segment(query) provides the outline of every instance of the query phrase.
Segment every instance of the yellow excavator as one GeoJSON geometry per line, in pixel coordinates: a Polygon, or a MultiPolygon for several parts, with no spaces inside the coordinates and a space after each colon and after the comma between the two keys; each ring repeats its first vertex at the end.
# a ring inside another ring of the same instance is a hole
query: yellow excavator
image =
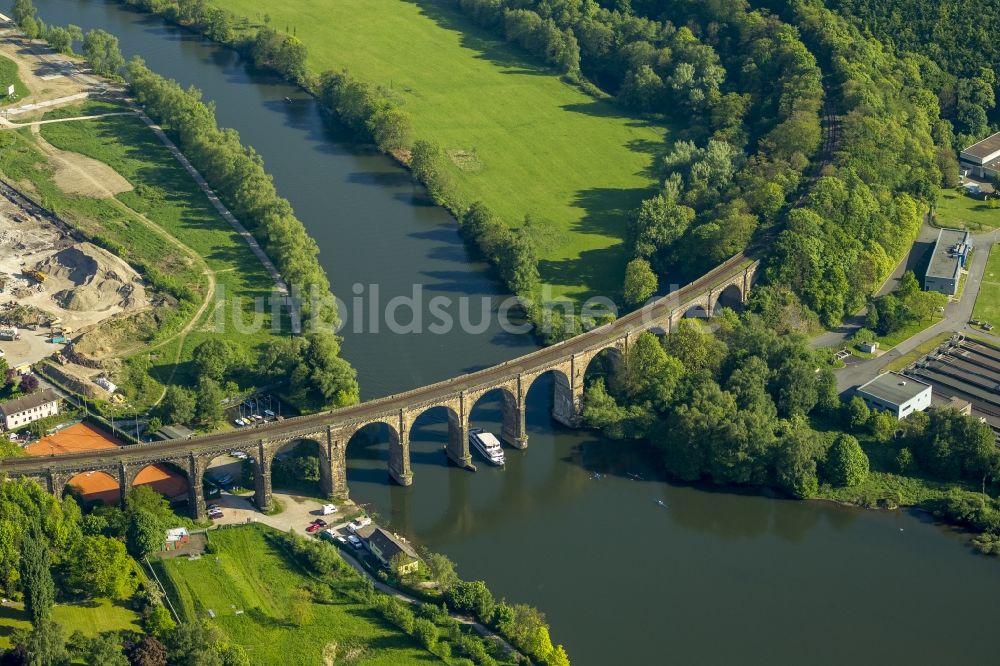
{"type": "Polygon", "coordinates": [[[27,269],[22,271],[24,274],[34,279],[40,283],[44,283],[47,278],[47,274],[37,270],[27,269]]]}

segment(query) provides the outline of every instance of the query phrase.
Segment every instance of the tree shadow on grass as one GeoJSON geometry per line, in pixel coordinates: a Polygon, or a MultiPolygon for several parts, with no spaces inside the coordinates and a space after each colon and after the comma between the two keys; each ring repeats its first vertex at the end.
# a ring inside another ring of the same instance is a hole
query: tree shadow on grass
{"type": "Polygon", "coordinates": [[[655,193],[655,188],[592,188],[577,193],[572,205],[585,211],[584,215],[572,228],[573,233],[584,235],[601,235],[622,240],[607,247],[581,251],[578,257],[564,260],[539,260],[539,271],[542,282],[576,289],[569,294],[575,298],[584,299],[594,296],[616,297],[620,294],[625,265],[629,258],[627,242],[630,218],[643,200],[655,193]]]}
{"type": "Polygon", "coordinates": [[[536,61],[529,54],[519,52],[519,48],[508,44],[450,7],[432,0],[405,0],[419,7],[422,13],[446,30],[459,33],[461,47],[478,52],[478,57],[506,70],[502,73],[508,74],[557,76],[554,71],[536,61]]]}

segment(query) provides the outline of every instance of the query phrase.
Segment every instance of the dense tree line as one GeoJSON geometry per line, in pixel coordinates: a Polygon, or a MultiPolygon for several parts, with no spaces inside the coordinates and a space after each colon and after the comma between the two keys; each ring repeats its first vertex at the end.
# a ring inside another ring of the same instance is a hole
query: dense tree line
{"type": "Polygon", "coordinates": [[[838,113],[838,144],[831,163],[811,186],[803,206],[790,211],[784,222],[785,228],[776,239],[765,274],[769,282],[790,287],[808,309],[818,314],[825,325],[832,326],[847,314],[860,308],[910,247],[919,228],[925,203],[931,200],[942,177],[942,155],[955,159],[941,120],[936,97],[926,87],[917,61],[909,57],[898,58],[876,41],[865,37],[839,16],[811,0],[802,0],[783,7],[786,20],[794,23],[828,75],[833,106],[838,113]]]}
{"type": "Polygon", "coordinates": [[[613,438],[648,437],[660,453],[666,469],[677,478],[689,481],[709,480],[718,484],[773,486],[799,498],[815,495],[821,479],[842,484],[860,482],[867,473],[867,459],[857,455],[857,441],[837,441],[812,429],[807,417],[818,414],[836,414],[839,405],[834,378],[827,362],[809,347],[802,335],[780,335],[761,318],[751,313],[740,318],[724,314],[717,336],[707,331],[695,320],[682,320],[676,332],[662,340],[649,333],[641,334],[609,376],[592,379],[585,393],[583,415],[586,422],[613,438]]]}
{"type": "Polygon", "coordinates": [[[607,9],[594,2],[579,0],[458,0],[458,7],[478,24],[501,34],[563,73],[573,75],[579,72],[630,107],[642,111],[710,112],[723,98],[721,90],[726,74],[714,49],[700,41],[689,28],[643,18],[627,10],[607,9]]]}
{"type": "Polygon", "coordinates": [[[938,96],[942,115],[953,123],[961,144],[967,145],[983,138],[994,127],[998,117],[996,106],[997,74],[1000,70],[1000,45],[996,37],[1000,29],[1000,8],[994,3],[983,3],[966,0],[827,0],[827,5],[882,40],[919,58],[925,79],[938,96]]]}
{"type": "Polygon", "coordinates": [[[346,72],[326,71],[319,76],[317,86],[317,96],[325,106],[335,111],[342,122],[371,139],[382,152],[398,151],[410,148],[412,131],[409,117],[385,90],[353,78],[346,72]]]}
{"type": "MultiPolygon", "coordinates": [[[[300,290],[304,330],[310,331],[308,338],[280,341],[274,344],[282,349],[292,344],[300,354],[295,360],[303,378],[315,382],[322,390],[310,394],[308,404],[315,408],[339,406],[357,401],[358,390],[355,372],[339,355],[339,340],[331,331],[338,317],[327,277],[318,261],[318,247],[294,214],[288,201],[279,196],[259,156],[252,148],[244,146],[235,130],[218,128],[212,107],[201,102],[198,90],[184,90],[175,82],[155,74],[138,58],[128,63],[127,74],[134,95],[147,112],[176,133],[185,155],[198,167],[236,216],[243,220],[261,242],[287,282],[300,290]]],[[[293,379],[293,392],[299,392],[293,379]]],[[[212,393],[210,385],[202,392],[212,393]]]]}

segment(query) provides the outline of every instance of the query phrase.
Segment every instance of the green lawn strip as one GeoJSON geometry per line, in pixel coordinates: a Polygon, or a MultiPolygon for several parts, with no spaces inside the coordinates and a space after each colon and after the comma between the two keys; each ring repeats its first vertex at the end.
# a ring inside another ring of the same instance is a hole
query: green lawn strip
{"type": "Polygon", "coordinates": [[[943,188],[939,190],[934,212],[934,222],[938,227],[966,228],[971,230],[986,229],[1000,227],[1000,208],[991,208],[988,202],[960,193],[953,189],[943,188]]]}
{"type": "Polygon", "coordinates": [[[15,61],[0,55],[0,106],[4,106],[22,101],[29,93],[27,88],[18,76],[18,67],[15,61]],[[14,84],[14,97],[7,96],[8,85],[14,84]]]}
{"type": "MultiPolygon", "coordinates": [[[[138,615],[129,608],[106,599],[97,599],[88,602],[66,605],[60,604],[53,607],[52,615],[54,620],[62,626],[67,636],[78,630],[87,635],[92,636],[103,632],[124,630],[141,631],[138,615]]],[[[14,605],[10,601],[0,608],[0,649],[10,648],[10,634],[17,629],[30,629],[31,625],[21,604],[14,605]]]]}
{"type": "MultiPolygon", "coordinates": [[[[429,663],[440,661],[416,645],[412,639],[388,624],[373,611],[347,597],[334,586],[335,598],[333,604],[313,604],[314,621],[298,628],[286,619],[292,593],[311,581],[267,536],[271,529],[258,524],[211,532],[210,539],[217,552],[192,560],[184,557],[158,560],[153,563],[179,613],[187,619],[208,617],[209,608],[217,615],[211,621],[233,641],[245,647],[254,663],[274,663],[305,664],[322,663],[323,650],[328,645],[353,641],[366,646],[364,664],[386,664],[429,663]]],[[[360,585],[355,578],[345,585],[360,585]]]]}
{"type": "MultiPolygon", "coordinates": [[[[246,244],[219,215],[184,169],[141,120],[133,116],[113,116],[91,120],[46,124],[42,130],[43,135],[53,146],[83,154],[106,163],[132,183],[136,189],[118,195],[119,200],[153,221],[202,257],[217,276],[217,302],[210,306],[199,325],[183,342],[181,360],[190,358],[190,351],[200,342],[216,334],[210,330],[214,327],[220,295],[224,296],[226,337],[250,351],[272,338],[270,308],[266,306],[255,330],[234,334],[232,323],[233,313],[237,312],[248,325],[253,322],[255,299],[266,299],[271,295],[272,280],[246,244]]],[[[173,358],[169,346],[160,352],[164,360],[173,358]]],[[[75,115],[86,115],[87,108],[70,110],[75,115]]],[[[183,374],[174,381],[192,379],[183,374]]]]}
{"type": "Polygon", "coordinates": [[[996,326],[1000,326],[1000,251],[995,244],[990,253],[984,273],[981,285],[973,311],[973,318],[990,323],[996,326]]]}
{"type": "MultiPolygon", "coordinates": [[[[362,80],[386,86],[412,119],[415,138],[435,141],[450,155],[458,192],[464,201],[482,200],[511,226],[519,226],[527,213],[551,225],[553,240],[539,251],[541,279],[553,286],[553,295],[582,299],[595,294],[614,295],[620,292],[628,253],[625,243],[630,214],[659,185],[649,171],[665,144],[666,127],[631,115],[609,101],[598,101],[535,64],[520,51],[480,29],[446,3],[404,2],[397,0],[294,0],[267,5],[272,26],[291,29],[308,47],[310,70],[345,69],[362,80]]],[[[260,22],[261,4],[250,0],[232,0],[218,5],[260,22]]]]}
{"type": "Polygon", "coordinates": [[[892,361],[884,367],[884,371],[897,371],[901,370],[933,350],[946,341],[954,334],[950,332],[944,332],[919,345],[909,352],[892,361]]]}
{"type": "Polygon", "coordinates": [[[875,338],[880,343],[880,351],[888,351],[904,341],[941,321],[944,318],[940,316],[932,316],[932,317],[910,322],[905,325],[900,329],[887,335],[875,338]]]}

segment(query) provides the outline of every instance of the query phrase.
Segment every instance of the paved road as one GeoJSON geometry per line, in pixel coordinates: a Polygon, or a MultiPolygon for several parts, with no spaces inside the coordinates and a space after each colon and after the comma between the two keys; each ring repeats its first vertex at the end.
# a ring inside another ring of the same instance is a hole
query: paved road
{"type": "Polygon", "coordinates": [[[879,374],[884,366],[922,344],[943,333],[971,330],[968,323],[971,318],[976,298],[979,294],[986,265],[991,248],[1000,237],[1000,230],[973,236],[975,250],[969,267],[961,300],[952,302],[946,306],[944,316],[941,321],[897,345],[894,349],[877,358],[850,365],[837,372],[838,388],[842,392],[865,383],[879,374]]]}

